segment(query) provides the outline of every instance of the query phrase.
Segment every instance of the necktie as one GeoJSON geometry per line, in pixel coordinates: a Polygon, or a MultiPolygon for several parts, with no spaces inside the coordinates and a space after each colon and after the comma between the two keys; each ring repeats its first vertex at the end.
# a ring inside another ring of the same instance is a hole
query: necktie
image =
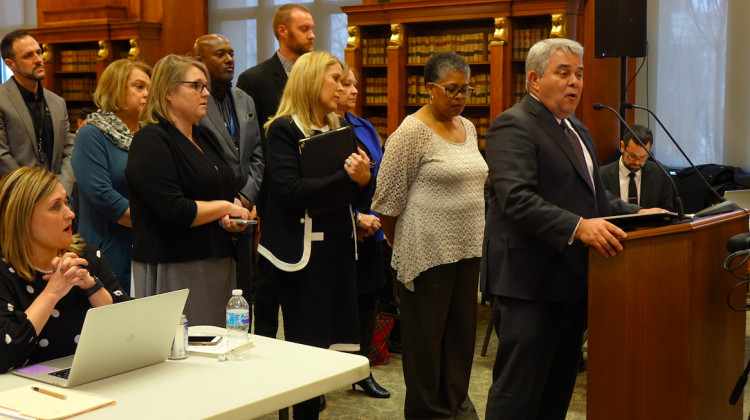
{"type": "Polygon", "coordinates": [[[630,179],[629,181],[628,196],[628,202],[634,204],[638,204],[638,194],[636,184],[634,179],[636,174],[635,172],[630,172],[628,175],[630,179]]]}
{"type": "Polygon", "coordinates": [[[568,125],[565,120],[562,120],[560,124],[571,146],[572,147],[580,165],[586,175],[586,180],[593,192],[594,190],[593,184],[592,182],[584,156],[580,141],[576,135],[573,131],[568,125]]]}

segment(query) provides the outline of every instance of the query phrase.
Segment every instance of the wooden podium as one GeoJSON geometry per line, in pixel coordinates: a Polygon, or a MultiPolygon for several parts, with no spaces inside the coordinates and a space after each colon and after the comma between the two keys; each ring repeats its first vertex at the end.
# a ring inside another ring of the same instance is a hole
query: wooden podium
{"type": "MultiPolygon", "coordinates": [[[[748,231],[748,220],[744,211],[736,211],[680,224],[629,232],[624,252],[608,260],[595,251],[590,251],[589,276],[587,420],[707,419],[740,420],[742,416],[742,397],[734,407],[728,404],[729,397],[744,366],[745,313],[734,311],[727,306],[727,295],[731,287],[740,281],[723,270],[727,240],[733,235],[748,231]]],[[[745,308],[745,288],[731,295],[733,307],[745,308]]]]}

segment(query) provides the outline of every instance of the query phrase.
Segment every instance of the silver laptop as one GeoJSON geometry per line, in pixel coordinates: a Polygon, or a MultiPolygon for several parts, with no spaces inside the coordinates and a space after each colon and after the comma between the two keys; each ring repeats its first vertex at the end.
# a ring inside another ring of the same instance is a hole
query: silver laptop
{"type": "Polygon", "coordinates": [[[724,197],[728,200],[734,202],[742,208],[746,209],[750,208],[750,190],[728,190],[724,192],[724,197]]]}
{"type": "Polygon", "coordinates": [[[17,375],[63,387],[72,387],[139,368],[163,362],[169,354],[180,316],[183,310],[188,294],[187,288],[162,294],[90,309],[86,315],[76,351],[74,355],[16,369],[11,372],[17,375]]]}

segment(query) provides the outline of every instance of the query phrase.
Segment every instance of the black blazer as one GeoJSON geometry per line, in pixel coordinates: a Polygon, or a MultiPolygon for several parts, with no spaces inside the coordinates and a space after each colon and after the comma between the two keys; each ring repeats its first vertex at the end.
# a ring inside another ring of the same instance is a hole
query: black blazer
{"type": "Polygon", "coordinates": [[[351,180],[343,167],[331,175],[315,178],[304,178],[301,171],[298,141],[306,137],[290,117],[277,119],[268,129],[269,146],[266,158],[268,172],[268,191],[267,214],[263,221],[263,231],[258,248],[259,252],[281,270],[292,272],[305,268],[313,252],[313,241],[327,245],[316,249],[323,253],[334,252],[327,258],[336,258],[336,251],[349,247],[353,251],[355,246],[354,221],[349,205],[345,204],[322,215],[311,217],[307,214],[307,209],[324,207],[332,203],[355,203],[369,200],[374,192],[375,181],[373,176],[368,188],[363,190],[351,180]]]}
{"type": "MultiPolygon", "coordinates": [[[[594,193],[585,179],[586,169],[581,167],[572,148],[554,116],[536,99],[528,94],[523,100],[501,114],[492,123],[488,131],[485,149],[490,178],[490,193],[483,248],[481,271],[484,290],[490,294],[530,300],[545,301],[576,301],[587,292],[587,268],[588,250],[578,239],[568,246],[580,219],[611,215],[609,199],[600,178],[594,143],[587,129],[575,118],[569,119],[594,161],[594,193]]],[[[617,199],[614,204],[627,204],[617,199]]]]}
{"type": "MultiPolygon", "coordinates": [[[[224,158],[235,173],[236,185],[236,190],[248,199],[251,204],[256,204],[263,176],[265,166],[261,144],[257,113],[253,99],[241,90],[235,87],[231,87],[228,93],[232,95],[235,113],[238,120],[239,132],[239,151],[237,148],[225,125],[214,96],[209,96],[207,105],[206,114],[197,125],[208,128],[215,136],[223,151],[224,158]]],[[[252,229],[245,229],[245,231],[252,231],[252,229]]]]}
{"type": "Polygon", "coordinates": [[[254,99],[259,123],[263,145],[263,151],[265,156],[265,130],[263,127],[270,117],[275,116],[288,77],[276,52],[270,58],[240,74],[237,81],[237,87],[244,91],[254,99]]]}
{"type": "MultiPolygon", "coordinates": [[[[642,169],[640,200],[640,206],[646,208],[659,207],[667,210],[674,211],[675,207],[672,185],[661,170],[657,167],[657,163],[647,160],[642,169]]],[[[600,170],[603,184],[606,189],[616,196],[620,198],[619,164],[619,160],[602,166],[600,170]]]]}

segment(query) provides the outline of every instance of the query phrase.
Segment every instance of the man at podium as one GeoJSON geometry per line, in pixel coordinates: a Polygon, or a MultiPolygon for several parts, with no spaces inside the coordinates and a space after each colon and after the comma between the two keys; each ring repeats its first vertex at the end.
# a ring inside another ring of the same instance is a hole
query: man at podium
{"type": "Polygon", "coordinates": [[[619,213],[635,213],[639,208],[616,199],[610,203],[600,177],[596,149],[587,128],[572,115],[580,100],[583,86],[583,46],[569,39],[547,39],[537,43],[529,51],[526,62],[526,84],[529,95],[494,120],[487,133],[486,156],[490,171],[491,190],[486,224],[481,271],[486,291],[494,296],[493,312],[500,339],[486,410],[487,419],[564,419],[575,384],[577,363],[581,346],[586,310],[588,245],[608,258],[624,250],[620,242],[628,236],[617,226],[596,217],[619,213]]]}

